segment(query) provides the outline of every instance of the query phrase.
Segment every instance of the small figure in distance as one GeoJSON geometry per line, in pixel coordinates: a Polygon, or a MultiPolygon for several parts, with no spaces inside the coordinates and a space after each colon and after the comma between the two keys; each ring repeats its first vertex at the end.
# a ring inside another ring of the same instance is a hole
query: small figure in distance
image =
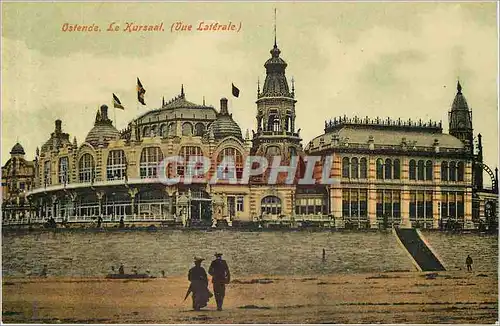
{"type": "Polygon", "coordinates": [[[212,277],[213,289],[217,305],[217,310],[220,311],[222,310],[223,303],[225,295],[225,290],[226,284],[230,283],[230,272],[226,261],[222,259],[222,253],[215,253],[216,259],[212,261],[209,269],[209,273],[212,277]]]}
{"type": "Polygon", "coordinates": [[[163,269],[161,272],[162,277],[164,278],[165,276],[165,272],[163,269]]]}
{"type": "Polygon", "coordinates": [[[120,218],[119,224],[119,228],[124,228],[124,219],[122,215],[120,218]]]}
{"type": "Polygon", "coordinates": [[[326,260],[326,252],[324,248],[323,247],[322,254],[322,261],[325,262],[326,260]]]}
{"type": "Polygon", "coordinates": [[[40,276],[43,277],[47,277],[48,272],[47,265],[43,265],[43,268],[41,272],[40,271],[40,276]]]}
{"type": "Polygon", "coordinates": [[[134,266],[132,272],[134,274],[138,274],[137,266],[134,266]]]}
{"type": "Polygon", "coordinates": [[[124,272],[124,268],[123,264],[120,264],[119,270],[119,274],[122,275],[126,274],[124,272]]]}
{"type": "Polygon", "coordinates": [[[467,271],[472,271],[472,267],[473,261],[471,257],[470,256],[469,254],[466,259],[467,271]]]}

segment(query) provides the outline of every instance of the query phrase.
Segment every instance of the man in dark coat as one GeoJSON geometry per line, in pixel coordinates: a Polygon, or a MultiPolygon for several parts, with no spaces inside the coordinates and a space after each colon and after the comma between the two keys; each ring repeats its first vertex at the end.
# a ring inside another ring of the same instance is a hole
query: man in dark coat
{"type": "Polygon", "coordinates": [[[210,293],[208,289],[208,278],[205,269],[200,265],[204,259],[195,257],[194,262],[195,266],[190,269],[188,273],[188,280],[191,282],[189,290],[192,294],[193,309],[197,311],[206,306],[208,302],[210,297],[210,293]]]}
{"type": "Polygon", "coordinates": [[[471,257],[470,256],[469,254],[466,259],[467,271],[472,271],[472,265],[473,261],[471,257]]]}
{"type": "Polygon", "coordinates": [[[217,310],[220,311],[222,310],[223,301],[225,296],[225,287],[230,281],[230,272],[226,261],[222,259],[222,253],[215,253],[216,258],[211,264],[209,268],[209,273],[212,277],[213,289],[217,305],[217,310]]]}

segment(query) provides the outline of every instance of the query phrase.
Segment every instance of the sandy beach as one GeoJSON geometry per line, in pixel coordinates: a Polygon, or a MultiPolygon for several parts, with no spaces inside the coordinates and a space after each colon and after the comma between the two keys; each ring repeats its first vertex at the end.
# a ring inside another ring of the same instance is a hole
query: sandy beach
{"type": "Polygon", "coordinates": [[[190,300],[182,301],[188,285],[186,278],[181,276],[139,280],[109,280],[101,278],[3,278],[3,323],[237,323],[494,323],[498,318],[498,291],[497,274],[490,272],[472,272],[455,271],[438,273],[402,272],[321,276],[270,276],[258,275],[241,277],[236,274],[228,288],[223,312],[215,311],[215,303],[212,297],[208,307],[199,312],[191,311],[190,300]]]}

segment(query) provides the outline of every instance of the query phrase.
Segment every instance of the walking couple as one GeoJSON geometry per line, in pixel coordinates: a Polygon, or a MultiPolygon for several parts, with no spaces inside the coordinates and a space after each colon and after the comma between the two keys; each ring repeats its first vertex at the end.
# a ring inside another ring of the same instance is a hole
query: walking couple
{"type": "MultiPolygon", "coordinates": [[[[203,258],[195,258],[194,260],[195,266],[190,269],[188,275],[188,279],[191,283],[186,296],[186,299],[190,292],[192,295],[193,309],[197,311],[206,306],[207,306],[209,299],[213,296],[208,287],[208,279],[206,271],[201,265],[203,258]]],[[[226,261],[222,259],[222,253],[215,253],[216,260],[213,260],[209,268],[209,273],[212,277],[213,289],[217,306],[217,310],[221,312],[225,293],[225,287],[230,281],[230,272],[226,261]]]]}

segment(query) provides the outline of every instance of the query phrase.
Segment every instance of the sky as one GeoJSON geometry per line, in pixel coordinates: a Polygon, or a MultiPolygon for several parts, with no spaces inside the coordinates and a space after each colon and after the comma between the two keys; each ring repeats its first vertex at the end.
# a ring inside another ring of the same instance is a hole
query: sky
{"type": "Polygon", "coordinates": [[[50,136],[56,119],[62,119],[62,128],[81,143],[93,125],[97,108],[102,104],[112,105],[112,93],[117,94],[126,110],[109,111],[119,130],[125,128],[131,120],[150,109],[159,108],[163,95],[167,101],[179,94],[183,83],[187,100],[200,104],[204,101],[218,109],[221,96],[229,98],[229,110],[243,131],[255,129],[257,82],[265,79],[264,63],[269,58],[274,39],[274,7],[277,11],[276,32],[281,56],[288,64],[286,72],[289,81],[295,79],[297,128],[301,128],[304,148],[312,138],[323,133],[324,121],[339,115],[442,120],[447,133],[448,113],[455,95],[457,79],[461,82],[464,94],[473,113],[474,134],[483,134],[485,163],[493,169],[498,166],[498,61],[497,9],[495,2],[457,3],[372,3],[368,2],[328,3],[84,3],[3,3],[2,7],[2,165],[8,160],[11,148],[18,141],[24,146],[28,159],[33,159],[36,151],[50,136]],[[195,31],[200,22],[242,25],[240,31],[195,31]],[[164,24],[164,32],[124,32],[126,22],[142,25],[164,24]],[[65,23],[99,26],[100,32],[66,32],[62,30],[65,23]],[[136,82],[138,76],[146,90],[146,108],[137,105],[136,82]],[[170,31],[172,23],[193,24],[192,31],[170,31]],[[231,82],[240,89],[240,98],[231,97],[231,82]],[[112,33],[106,29],[113,21],[121,30],[112,33]]]}

